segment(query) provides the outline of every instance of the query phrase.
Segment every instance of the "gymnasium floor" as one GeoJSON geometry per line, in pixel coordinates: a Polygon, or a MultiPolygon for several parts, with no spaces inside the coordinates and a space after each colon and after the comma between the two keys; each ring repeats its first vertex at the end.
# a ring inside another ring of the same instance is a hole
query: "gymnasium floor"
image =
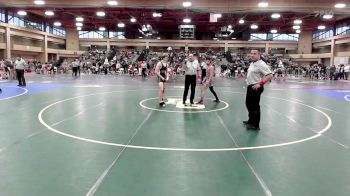
{"type": "MultiPolygon", "coordinates": [[[[206,196],[223,195],[252,196],[274,195],[281,196],[327,196],[331,195],[348,196],[350,191],[350,83],[338,81],[304,81],[293,79],[282,81],[274,81],[266,86],[261,102],[262,117],[260,131],[247,131],[241,122],[248,119],[245,104],[245,88],[243,80],[237,80],[217,78],[215,88],[222,102],[218,104],[213,103],[211,94],[208,90],[205,108],[182,108],[176,101],[182,97],[184,83],[182,78],[169,83],[166,93],[169,103],[163,108],[158,107],[158,88],[155,77],[143,82],[140,77],[132,78],[126,76],[84,76],[74,79],[68,75],[55,77],[41,76],[27,77],[27,88],[17,87],[15,81],[0,81],[0,87],[4,91],[0,96],[0,195],[10,196],[69,195],[75,196],[83,195],[153,196],[157,195],[206,196]]],[[[197,87],[196,96],[201,91],[197,87]]]]}

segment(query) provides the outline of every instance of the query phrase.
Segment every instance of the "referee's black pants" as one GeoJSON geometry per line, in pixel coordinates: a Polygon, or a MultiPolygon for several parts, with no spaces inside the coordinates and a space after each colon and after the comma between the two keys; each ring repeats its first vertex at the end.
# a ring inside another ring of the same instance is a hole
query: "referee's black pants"
{"type": "Polygon", "coordinates": [[[16,69],[16,73],[18,81],[19,84],[17,85],[22,86],[26,86],[25,78],[24,77],[24,69],[16,69]]]}
{"type": "Polygon", "coordinates": [[[193,104],[194,102],[193,103],[195,95],[196,81],[196,75],[186,75],[185,78],[185,87],[183,97],[183,103],[185,103],[188,93],[190,85],[191,87],[190,103],[193,104]]]}
{"type": "Polygon", "coordinates": [[[261,95],[264,89],[265,88],[261,87],[255,90],[252,87],[255,85],[249,85],[247,89],[246,100],[246,105],[249,115],[248,123],[256,127],[259,127],[260,119],[260,106],[259,104],[261,95]]]}

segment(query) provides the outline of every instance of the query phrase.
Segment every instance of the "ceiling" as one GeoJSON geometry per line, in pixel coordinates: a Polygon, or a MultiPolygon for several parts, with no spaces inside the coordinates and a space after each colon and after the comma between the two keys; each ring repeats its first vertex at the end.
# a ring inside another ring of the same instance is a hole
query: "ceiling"
{"type": "Polygon", "coordinates": [[[197,33],[211,36],[218,32],[221,26],[232,25],[236,35],[246,32],[268,32],[272,29],[276,29],[282,33],[291,33],[295,32],[292,28],[294,19],[302,19],[301,31],[316,30],[318,25],[322,24],[328,27],[334,26],[336,22],[349,21],[350,17],[350,1],[343,1],[348,7],[341,9],[334,8],[335,1],[331,0],[289,0],[269,1],[269,7],[265,8],[261,8],[257,6],[259,0],[192,0],[192,7],[186,9],[181,6],[183,1],[175,0],[119,0],[117,6],[111,6],[107,5],[107,1],[85,0],[56,0],[52,1],[46,0],[45,6],[35,6],[32,0],[0,0],[0,6],[9,11],[27,10],[30,14],[27,17],[44,20],[51,23],[59,20],[65,28],[75,28],[75,17],[80,16],[84,18],[84,22],[83,30],[98,30],[99,26],[104,26],[107,30],[117,31],[121,30],[116,25],[121,22],[125,23],[125,31],[132,32],[137,36],[138,30],[142,24],[149,24],[162,35],[178,34],[178,26],[183,24],[183,18],[188,17],[193,21],[189,24],[195,25],[197,33]],[[213,23],[209,23],[210,13],[222,13],[222,17],[213,23]],[[326,20],[322,18],[323,13],[333,12],[334,16],[331,20],[326,20]],[[55,16],[49,17],[44,15],[45,10],[51,10],[55,12],[55,16]],[[96,12],[102,10],[106,12],[106,17],[101,17],[96,16],[96,12]],[[271,13],[281,13],[280,19],[271,19],[271,13]],[[161,18],[155,18],[151,15],[155,12],[163,13],[161,18]],[[254,23],[260,27],[256,30],[250,29],[250,25],[254,23]],[[129,22],[131,17],[135,17],[138,21],[134,23],[129,22]],[[242,25],[237,22],[243,17],[246,23],[242,25]]]}

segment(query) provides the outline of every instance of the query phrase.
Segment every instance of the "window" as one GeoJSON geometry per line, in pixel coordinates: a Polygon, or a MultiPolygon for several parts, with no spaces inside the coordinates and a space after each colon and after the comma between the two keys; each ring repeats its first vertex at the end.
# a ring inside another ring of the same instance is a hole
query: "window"
{"type": "Polygon", "coordinates": [[[342,24],[337,24],[336,27],[336,35],[343,35],[350,34],[350,23],[340,23],[342,24]]]}
{"type": "Polygon", "coordinates": [[[79,31],[79,38],[83,38],[98,39],[108,38],[108,32],[106,31],[79,31]]]}
{"type": "Polygon", "coordinates": [[[333,35],[333,30],[319,30],[314,32],[313,33],[313,40],[316,40],[325,39],[333,36],[334,34],[333,35]]]}
{"type": "Polygon", "coordinates": [[[300,34],[268,34],[268,39],[271,40],[287,41],[298,41],[299,35],[300,34]]]}
{"type": "Polygon", "coordinates": [[[109,32],[109,38],[116,39],[125,39],[125,32],[109,32]]]}
{"type": "Polygon", "coordinates": [[[0,20],[1,22],[5,22],[5,11],[1,9],[0,12],[0,20]]]}
{"type": "Polygon", "coordinates": [[[52,34],[65,37],[66,35],[66,30],[64,28],[60,27],[53,27],[52,30],[52,34]]]}
{"type": "Polygon", "coordinates": [[[255,33],[250,35],[250,40],[267,40],[267,34],[261,33],[255,33]]]}
{"type": "Polygon", "coordinates": [[[19,26],[24,27],[31,29],[38,30],[42,31],[43,27],[42,23],[41,22],[37,22],[26,20],[25,19],[18,16],[14,13],[12,12],[8,12],[8,23],[11,24],[19,26]]]}

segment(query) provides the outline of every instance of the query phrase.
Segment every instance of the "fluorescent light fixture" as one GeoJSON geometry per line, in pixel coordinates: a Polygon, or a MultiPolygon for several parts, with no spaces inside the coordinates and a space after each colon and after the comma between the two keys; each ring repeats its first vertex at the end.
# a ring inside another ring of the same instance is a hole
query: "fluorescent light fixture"
{"type": "Polygon", "coordinates": [[[331,14],[327,14],[323,15],[323,18],[326,19],[332,19],[333,17],[333,15],[331,14]]]}
{"type": "Polygon", "coordinates": [[[257,29],[258,27],[258,25],[254,24],[252,24],[251,27],[251,29],[257,29]]]}
{"type": "Polygon", "coordinates": [[[39,5],[44,5],[45,3],[45,1],[41,0],[35,0],[34,3],[34,4],[39,5]]]}
{"type": "Polygon", "coordinates": [[[162,17],[162,15],[163,14],[159,13],[154,12],[153,15],[153,17],[162,17]]]}
{"type": "Polygon", "coordinates": [[[99,31],[105,31],[107,29],[104,27],[99,27],[99,31]]]}
{"type": "Polygon", "coordinates": [[[299,25],[295,25],[294,24],[293,29],[296,30],[300,29],[300,26],[299,25]]]}
{"type": "Polygon", "coordinates": [[[321,26],[318,26],[319,31],[320,30],[324,30],[326,27],[323,25],[319,25],[321,26]]]}
{"type": "Polygon", "coordinates": [[[106,13],[102,11],[99,11],[95,14],[98,16],[102,17],[106,15],[106,13]]]}
{"type": "Polygon", "coordinates": [[[346,6],[346,4],[342,3],[338,3],[333,6],[336,8],[345,8],[346,6]]]}
{"type": "Polygon", "coordinates": [[[260,2],[259,4],[258,2],[258,7],[268,7],[269,5],[269,3],[267,2],[260,2]]]}
{"type": "Polygon", "coordinates": [[[192,3],[188,1],[186,2],[184,2],[182,3],[183,7],[187,7],[185,8],[190,7],[192,6],[192,3]]]}
{"type": "Polygon", "coordinates": [[[294,24],[299,24],[297,25],[302,24],[302,20],[298,19],[296,19],[295,21],[294,19],[294,24]]]}
{"type": "Polygon", "coordinates": [[[276,19],[280,18],[281,15],[277,13],[275,13],[270,16],[274,19],[276,19]]]}
{"type": "Polygon", "coordinates": [[[18,11],[17,14],[21,16],[23,16],[27,15],[27,12],[25,11],[18,11]]]}
{"type": "Polygon", "coordinates": [[[116,25],[120,28],[126,27],[125,26],[125,24],[123,23],[119,23],[116,25]]]}
{"type": "Polygon", "coordinates": [[[53,16],[54,14],[54,12],[52,11],[45,11],[45,15],[49,16],[53,16]]]}
{"type": "Polygon", "coordinates": [[[108,1],[107,4],[111,6],[115,6],[119,4],[118,3],[117,1],[108,1]]]}
{"type": "Polygon", "coordinates": [[[80,17],[76,17],[76,21],[79,22],[83,22],[84,20],[84,18],[80,17]]]}
{"type": "Polygon", "coordinates": [[[82,27],[83,25],[83,23],[79,22],[77,22],[76,25],[78,27],[82,27]]]}
{"type": "Polygon", "coordinates": [[[240,19],[239,22],[239,24],[244,24],[246,22],[242,19],[240,19]]]}
{"type": "Polygon", "coordinates": [[[214,14],[214,17],[217,18],[221,18],[222,16],[222,14],[221,13],[218,13],[214,14]]]}
{"type": "Polygon", "coordinates": [[[276,34],[278,31],[275,29],[273,29],[272,28],[271,33],[276,34]]]}
{"type": "Polygon", "coordinates": [[[54,26],[61,26],[61,23],[59,22],[54,22],[54,26]]]}
{"type": "Polygon", "coordinates": [[[184,18],[183,21],[185,23],[191,23],[191,19],[189,18],[184,18]]]}
{"type": "Polygon", "coordinates": [[[81,27],[77,27],[77,30],[80,31],[83,29],[81,27]]]}
{"type": "Polygon", "coordinates": [[[136,22],[136,19],[135,18],[131,18],[130,20],[132,23],[136,22]]]}

